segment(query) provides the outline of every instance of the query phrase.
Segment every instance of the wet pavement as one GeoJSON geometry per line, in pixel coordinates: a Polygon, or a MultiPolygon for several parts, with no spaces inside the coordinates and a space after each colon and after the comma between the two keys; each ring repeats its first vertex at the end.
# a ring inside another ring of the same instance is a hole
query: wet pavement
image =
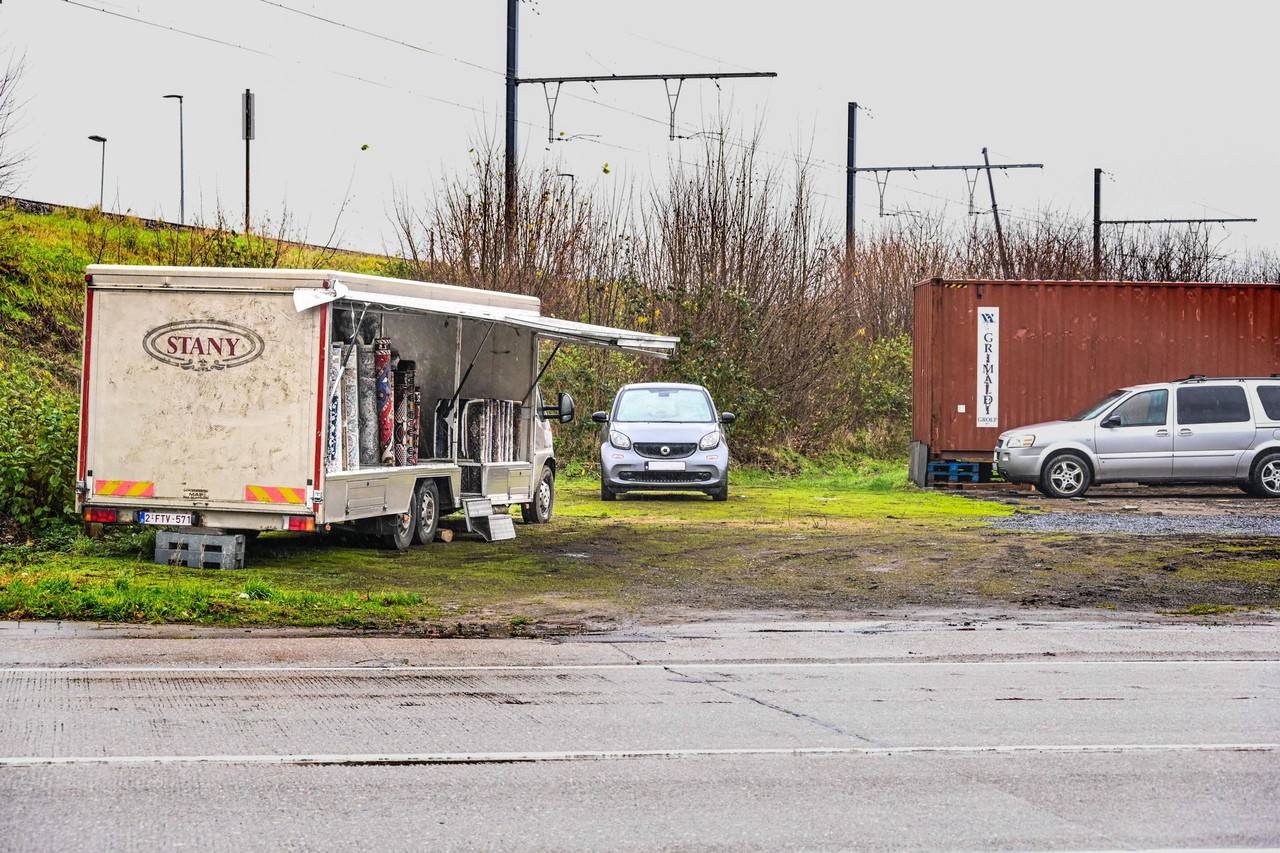
{"type": "Polygon", "coordinates": [[[0,733],[0,836],[12,850],[199,849],[531,850],[1026,849],[1280,845],[1280,625],[1177,625],[1161,619],[1108,618],[1104,613],[966,610],[905,613],[855,621],[808,622],[766,613],[677,625],[633,625],[622,631],[554,640],[437,640],[282,632],[19,623],[0,627],[0,690],[7,716],[0,733]]]}

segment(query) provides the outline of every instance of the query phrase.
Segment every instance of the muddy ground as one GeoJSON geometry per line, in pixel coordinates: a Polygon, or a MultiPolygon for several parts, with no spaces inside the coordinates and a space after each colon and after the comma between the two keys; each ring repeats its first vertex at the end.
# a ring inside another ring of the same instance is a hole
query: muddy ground
{"type": "Polygon", "coordinates": [[[842,619],[905,615],[926,610],[1002,612],[1063,609],[1155,619],[1207,622],[1259,622],[1280,620],[1280,502],[1251,498],[1234,489],[1157,490],[1135,487],[1099,487],[1084,500],[1062,501],[1015,489],[972,491],[963,494],[1012,507],[1013,516],[957,521],[885,517],[877,519],[796,518],[783,523],[699,525],[688,521],[647,530],[639,543],[634,522],[565,518],[542,530],[520,529],[522,547],[532,548],[545,572],[562,573],[576,594],[549,588],[531,597],[515,590],[484,605],[473,615],[498,621],[515,616],[536,633],[612,629],[631,623],[682,622],[735,617],[760,618],[842,619]]]}

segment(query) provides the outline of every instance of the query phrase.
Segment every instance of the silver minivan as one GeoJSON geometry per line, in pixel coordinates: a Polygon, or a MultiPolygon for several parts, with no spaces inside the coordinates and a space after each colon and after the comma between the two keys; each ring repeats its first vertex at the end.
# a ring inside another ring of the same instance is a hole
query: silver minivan
{"type": "Polygon", "coordinates": [[[655,491],[688,490],[702,491],[717,501],[727,500],[730,457],[724,427],[736,420],[732,412],[718,413],[707,389],[699,385],[676,383],[635,383],[623,386],[617,393],[611,412],[594,412],[591,420],[604,426],[600,449],[601,467],[601,500],[612,501],[621,493],[643,490],[655,491]]]}
{"type": "Polygon", "coordinates": [[[1280,497],[1280,375],[1266,378],[1212,378],[1196,375],[1180,381],[1133,386],[1116,390],[1072,418],[1030,425],[1001,433],[994,452],[994,470],[1007,481],[1032,483],[1046,495],[1062,498],[1081,497],[1093,483],[1132,482],[1147,484],[1234,484],[1259,497],[1280,497]]]}

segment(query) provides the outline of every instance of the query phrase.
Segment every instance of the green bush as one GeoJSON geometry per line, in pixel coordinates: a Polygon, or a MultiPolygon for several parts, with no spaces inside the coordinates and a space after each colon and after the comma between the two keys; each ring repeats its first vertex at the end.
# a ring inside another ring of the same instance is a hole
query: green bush
{"type": "Polygon", "coordinates": [[[21,365],[6,359],[0,361],[0,472],[0,538],[37,537],[45,530],[74,521],[74,488],[78,430],[78,401],[75,395],[59,385],[48,372],[32,365],[21,365]]]}

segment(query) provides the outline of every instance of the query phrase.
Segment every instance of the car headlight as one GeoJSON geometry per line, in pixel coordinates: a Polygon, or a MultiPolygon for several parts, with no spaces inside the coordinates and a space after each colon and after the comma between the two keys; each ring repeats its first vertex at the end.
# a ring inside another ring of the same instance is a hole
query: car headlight
{"type": "Polygon", "coordinates": [[[1034,434],[1015,434],[1009,436],[1005,441],[1004,448],[1025,448],[1033,446],[1035,439],[1034,434]]]}
{"type": "Polygon", "coordinates": [[[702,437],[699,443],[699,449],[705,451],[714,449],[720,444],[720,434],[718,430],[707,434],[702,437]]]}
{"type": "Polygon", "coordinates": [[[631,449],[632,445],[631,439],[626,435],[620,431],[612,430],[609,434],[609,442],[615,449],[626,450],[631,449]]]}

